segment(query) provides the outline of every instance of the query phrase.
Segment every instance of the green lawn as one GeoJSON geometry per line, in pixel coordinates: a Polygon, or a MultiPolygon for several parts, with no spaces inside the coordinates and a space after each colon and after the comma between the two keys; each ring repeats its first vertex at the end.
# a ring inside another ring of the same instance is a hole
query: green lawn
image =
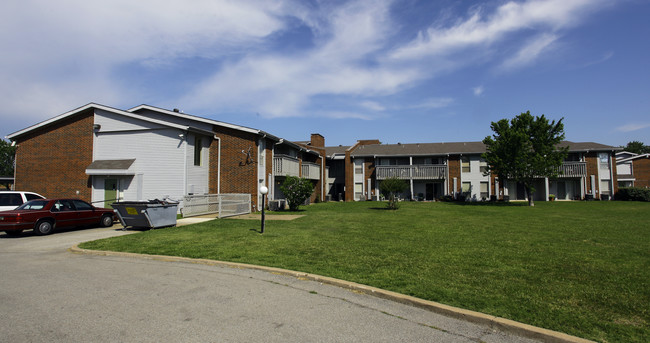
{"type": "Polygon", "coordinates": [[[191,226],[150,231],[82,244],[83,248],[213,259],[271,266],[335,277],[514,320],[594,340],[610,342],[650,342],[650,203],[628,202],[542,202],[531,208],[522,203],[500,204],[403,203],[398,211],[385,210],[385,203],[360,202],[356,203],[322,203],[300,208],[305,217],[290,221],[267,221],[264,235],[259,234],[259,221],[224,219],[191,226]]]}

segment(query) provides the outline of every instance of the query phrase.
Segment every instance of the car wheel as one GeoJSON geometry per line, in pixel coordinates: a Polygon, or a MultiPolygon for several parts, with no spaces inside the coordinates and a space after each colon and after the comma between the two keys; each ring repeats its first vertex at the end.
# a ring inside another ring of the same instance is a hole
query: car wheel
{"type": "Polygon", "coordinates": [[[47,235],[53,232],[53,224],[51,221],[47,220],[42,220],[38,222],[37,223],[34,230],[34,232],[38,235],[47,235]]]}
{"type": "Polygon", "coordinates": [[[23,230],[12,230],[10,231],[8,230],[4,232],[9,236],[14,237],[15,237],[20,235],[23,230]]]}
{"type": "Polygon", "coordinates": [[[113,220],[112,215],[103,215],[101,219],[101,225],[104,227],[111,227],[113,224],[113,220]]]}

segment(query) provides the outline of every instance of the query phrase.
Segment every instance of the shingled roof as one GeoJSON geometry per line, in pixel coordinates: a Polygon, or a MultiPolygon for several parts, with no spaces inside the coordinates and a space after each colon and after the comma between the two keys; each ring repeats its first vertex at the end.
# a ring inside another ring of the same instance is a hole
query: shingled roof
{"type": "MultiPolygon", "coordinates": [[[[352,152],[351,156],[355,157],[372,156],[419,156],[469,154],[480,154],[486,152],[486,146],[481,142],[444,142],[440,143],[377,144],[361,145],[352,152]]],[[[571,152],[596,151],[607,151],[622,150],[620,148],[592,142],[576,142],[564,141],[559,144],[560,147],[569,146],[571,152]]],[[[350,146],[340,146],[336,147],[326,147],[327,156],[330,157],[334,154],[344,154],[346,149],[350,146]]]]}

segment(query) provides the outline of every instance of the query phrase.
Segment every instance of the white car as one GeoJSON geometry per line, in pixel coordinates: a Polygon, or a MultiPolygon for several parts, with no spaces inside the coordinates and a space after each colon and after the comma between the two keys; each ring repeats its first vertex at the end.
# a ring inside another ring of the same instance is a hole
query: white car
{"type": "Polygon", "coordinates": [[[0,211],[4,211],[13,210],[24,203],[31,200],[38,199],[44,199],[44,197],[36,193],[31,192],[11,191],[0,191],[0,211]]]}

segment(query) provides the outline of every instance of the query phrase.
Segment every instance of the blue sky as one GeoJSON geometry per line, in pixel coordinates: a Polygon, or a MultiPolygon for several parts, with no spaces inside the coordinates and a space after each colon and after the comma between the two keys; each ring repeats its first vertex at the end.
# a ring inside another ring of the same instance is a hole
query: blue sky
{"type": "Polygon", "coordinates": [[[190,1],[116,0],[100,3],[83,0],[8,0],[0,13],[0,117],[3,136],[91,102],[127,110],[142,103],[260,129],[290,140],[307,140],[312,132],[322,133],[327,145],[352,144],[358,139],[379,139],[385,143],[477,141],[491,134],[489,123],[527,111],[556,120],[564,117],[566,140],[591,141],[618,146],[634,140],[650,143],[650,0],[415,1],[290,1],[200,0],[190,1]]]}

